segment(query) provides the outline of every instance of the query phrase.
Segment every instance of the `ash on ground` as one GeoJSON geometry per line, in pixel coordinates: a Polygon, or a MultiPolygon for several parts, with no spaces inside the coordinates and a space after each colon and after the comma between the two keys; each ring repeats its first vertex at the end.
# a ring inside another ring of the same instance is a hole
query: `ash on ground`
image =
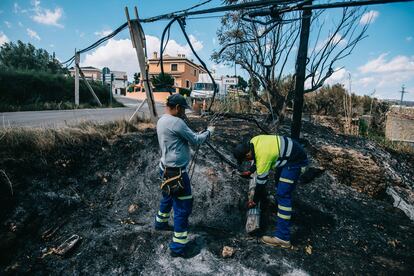
{"type": "MultiPolygon", "coordinates": [[[[154,232],[153,224],[160,197],[158,169],[159,155],[156,130],[152,127],[114,137],[108,140],[95,138],[85,139],[75,145],[58,147],[48,154],[33,152],[23,145],[16,151],[2,144],[0,167],[6,174],[9,182],[1,177],[0,274],[83,274],[106,275],[111,274],[142,275],[208,275],[212,274],[253,275],[363,274],[414,274],[414,223],[410,218],[413,182],[413,156],[389,151],[366,139],[340,135],[326,127],[305,123],[303,131],[312,165],[325,168],[325,172],[311,183],[298,186],[295,192],[292,237],[293,249],[274,248],[261,244],[256,237],[247,236],[244,232],[248,181],[240,178],[207,147],[201,147],[192,181],[194,206],[190,221],[190,237],[201,252],[191,259],[171,258],[167,249],[173,232],[154,232]],[[53,251],[74,233],[82,237],[70,252],[61,257],[53,251]],[[223,246],[234,248],[234,255],[230,258],[222,258],[223,246]]],[[[235,119],[226,119],[217,124],[216,133],[211,142],[220,150],[229,155],[232,147],[241,140],[260,133],[254,124],[235,119]]],[[[271,234],[274,230],[275,205],[271,201],[263,217],[264,233],[271,234]]],[[[289,126],[284,124],[278,133],[289,134],[289,126]]],[[[269,195],[274,196],[274,187],[272,182],[268,187],[269,195]]],[[[193,119],[200,128],[204,122],[200,119],[193,119]]]]}

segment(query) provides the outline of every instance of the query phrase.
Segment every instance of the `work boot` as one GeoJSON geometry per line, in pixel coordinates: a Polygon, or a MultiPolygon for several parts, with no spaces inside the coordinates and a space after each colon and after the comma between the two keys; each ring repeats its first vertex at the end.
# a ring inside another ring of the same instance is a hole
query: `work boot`
{"type": "Polygon", "coordinates": [[[188,242],[185,249],[180,253],[170,250],[170,256],[174,258],[179,257],[186,259],[192,258],[199,254],[201,250],[200,246],[198,245],[197,244],[195,240],[188,242]]]}
{"type": "Polygon", "coordinates": [[[155,224],[154,228],[156,229],[154,230],[161,231],[172,231],[174,230],[173,226],[170,225],[166,223],[167,224],[159,225],[155,224]]]}
{"type": "Polygon", "coordinates": [[[284,248],[290,248],[291,246],[291,245],[290,241],[286,241],[278,238],[277,237],[267,236],[263,236],[261,240],[262,240],[262,242],[269,245],[276,246],[284,248]]]}

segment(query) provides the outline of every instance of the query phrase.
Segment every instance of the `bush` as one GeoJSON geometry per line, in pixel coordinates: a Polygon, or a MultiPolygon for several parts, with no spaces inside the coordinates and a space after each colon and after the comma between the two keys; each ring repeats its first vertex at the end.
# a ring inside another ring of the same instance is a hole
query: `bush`
{"type": "Polygon", "coordinates": [[[189,89],[183,88],[179,88],[179,94],[183,95],[181,96],[185,96],[189,97],[191,93],[191,90],[189,89]]]}
{"type": "MultiPolygon", "coordinates": [[[[68,106],[68,103],[74,103],[74,78],[59,74],[54,74],[43,72],[6,70],[0,70],[0,111],[33,110],[41,109],[42,105],[46,110],[56,106],[63,108],[68,106]]],[[[83,80],[80,80],[79,97],[81,105],[90,106],[97,106],[97,104],[92,96],[83,80]]],[[[103,105],[108,105],[109,101],[109,92],[107,87],[97,82],[90,82],[90,84],[103,105]]]]}

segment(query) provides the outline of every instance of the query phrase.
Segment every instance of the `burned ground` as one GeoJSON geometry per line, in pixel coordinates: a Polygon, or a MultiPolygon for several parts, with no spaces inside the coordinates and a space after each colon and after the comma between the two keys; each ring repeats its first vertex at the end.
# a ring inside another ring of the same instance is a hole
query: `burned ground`
{"type": "MultiPolygon", "coordinates": [[[[394,207],[391,197],[386,194],[387,188],[395,186],[412,192],[413,160],[411,155],[402,155],[382,148],[373,142],[358,138],[339,135],[327,128],[306,123],[303,128],[313,166],[322,166],[327,170],[311,183],[297,187],[295,192],[292,237],[293,248],[289,250],[269,247],[259,243],[257,238],[245,236],[244,231],[248,182],[240,178],[207,147],[201,147],[193,180],[194,208],[190,220],[191,237],[201,252],[192,259],[171,258],[167,251],[172,232],[155,232],[152,227],[160,196],[157,164],[159,157],[156,133],[154,127],[131,129],[124,134],[107,137],[92,135],[47,151],[33,148],[28,141],[16,147],[1,144],[0,168],[7,174],[13,188],[13,196],[7,182],[2,178],[1,185],[0,272],[8,274],[32,273],[37,274],[157,274],[177,275],[204,274],[234,274],[238,275],[277,274],[412,274],[414,270],[414,225],[404,212],[394,207]],[[60,257],[54,254],[45,255],[73,234],[78,234],[83,240],[68,256],[60,257]],[[233,257],[224,259],[220,254],[224,245],[237,249],[233,257]],[[47,238],[41,238],[47,229],[56,230],[47,238]]],[[[232,146],[242,139],[260,133],[253,124],[235,119],[226,119],[217,123],[217,133],[211,143],[227,154],[232,146]]],[[[274,221],[272,216],[265,231],[271,234],[274,221]]],[[[281,127],[280,133],[288,134],[288,125],[281,127]]],[[[268,185],[269,192],[273,192],[273,185],[268,185]]],[[[202,121],[193,119],[201,127],[202,121]]]]}

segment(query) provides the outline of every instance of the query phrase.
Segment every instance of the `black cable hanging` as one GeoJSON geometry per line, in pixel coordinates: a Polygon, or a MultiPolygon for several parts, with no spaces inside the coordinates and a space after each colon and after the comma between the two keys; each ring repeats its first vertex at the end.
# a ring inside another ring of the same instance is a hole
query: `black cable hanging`
{"type": "Polygon", "coordinates": [[[214,79],[203,60],[200,58],[194,49],[190,40],[185,30],[185,23],[182,18],[178,18],[177,20],[182,31],[186,40],[190,47],[193,53],[206,71],[210,78],[213,84],[213,96],[209,106],[208,110],[210,113],[212,105],[215,99],[216,94],[218,89],[217,90],[218,87],[214,79]]]}
{"type": "Polygon", "coordinates": [[[163,58],[163,54],[165,50],[169,40],[170,29],[172,24],[178,19],[176,18],[175,18],[171,20],[164,29],[161,37],[160,48],[160,59],[158,64],[160,64],[161,74],[164,75],[163,58]],[[167,30],[168,32],[168,37],[164,47],[164,41],[167,30]]]}
{"type": "MultiPolygon", "coordinates": [[[[103,43],[110,39],[123,30],[129,25],[127,24],[129,23],[125,22],[110,34],[100,39],[94,43],[87,47],[81,50],[77,51],[78,54],[84,53],[93,49],[97,47],[103,43]]],[[[62,65],[68,63],[72,63],[75,58],[75,55],[63,62],[61,62],[62,65]]]]}

